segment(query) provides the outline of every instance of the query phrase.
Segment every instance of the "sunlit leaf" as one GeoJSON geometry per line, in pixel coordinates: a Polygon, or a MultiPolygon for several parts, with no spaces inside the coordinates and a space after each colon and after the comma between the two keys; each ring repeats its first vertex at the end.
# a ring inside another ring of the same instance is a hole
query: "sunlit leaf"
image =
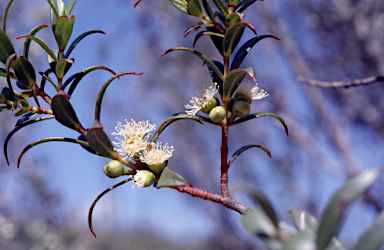
{"type": "Polygon", "coordinates": [[[118,153],[115,150],[112,144],[112,143],[107,135],[104,131],[104,128],[97,119],[94,123],[93,125],[89,130],[86,138],[89,145],[94,151],[105,157],[113,159],[117,158],[118,153]]]}
{"type": "Polygon", "coordinates": [[[60,52],[63,52],[66,47],[69,40],[72,34],[75,18],[74,16],[61,16],[57,21],[55,28],[55,33],[54,31],[56,41],[60,52]]]}
{"type": "Polygon", "coordinates": [[[242,81],[246,75],[248,75],[253,78],[254,81],[256,81],[254,74],[254,69],[250,67],[249,68],[243,69],[239,69],[233,70],[229,72],[224,80],[223,85],[223,98],[227,101],[229,101],[239,85],[242,81]]]}

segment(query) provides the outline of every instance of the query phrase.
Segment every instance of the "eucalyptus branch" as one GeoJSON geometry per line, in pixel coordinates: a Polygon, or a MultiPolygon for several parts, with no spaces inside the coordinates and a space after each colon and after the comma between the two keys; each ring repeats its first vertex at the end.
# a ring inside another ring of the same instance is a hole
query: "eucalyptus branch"
{"type": "Polygon", "coordinates": [[[374,76],[360,79],[356,79],[348,81],[329,81],[331,82],[325,81],[320,81],[299,76],[297,79],[301,82],[305,83],[312,86],[327,88],[346,88],[358,86],[368,85],[377,82],[384,82],[384,76],[374,76]]]}

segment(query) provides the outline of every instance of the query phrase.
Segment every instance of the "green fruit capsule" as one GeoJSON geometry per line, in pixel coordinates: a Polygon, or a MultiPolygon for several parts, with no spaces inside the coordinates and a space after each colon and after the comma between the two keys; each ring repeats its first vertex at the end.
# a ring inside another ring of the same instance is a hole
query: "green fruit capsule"
{"type": "Polygon", "coordinates": [[[208,104],[201,109],[201,111],[207,114],[209,114],[212,109],[220,104],[219,100],[215,97],[213,97],[208,104]]]}
{"type": "Polygon", "coordinates": [[[233,114],[241,118],[246,117],[250,112],[250,106],[247,102],[243,101],[236,101],[233,106],[233,114]]]}
{"type": "Polygon", "coordinates": [[[225,118],[226,114],[225,109],[221,106],[217,106],[210,111],[209,116],[210,120],[215,123],[219,123],[225,118]]]}
{"type": "Polygon", "coordinates": [[[106,175],[111,178],[115,178],[121,176],[124,172],[124,168],[123,164],[119,161],[115,160],[113,160],[103,166],[103,170],[106,175]]]}
{"type": "Polygon", "coordinates": [[[165,165],[165,162],[163,162],[159,164],[151,164],[147,166],[151,169],[151,170],[157,174],[161,173],[165,167],[166,163],[165,165]]]}
{"type": "Polygon", "coordinates": [[[249,104],[253,103],[252,102],[252,99],[246,95],[245,95],[241,93],[236,92],[234,96],[234,100],[237,101],[244,101],[249,104]]]}

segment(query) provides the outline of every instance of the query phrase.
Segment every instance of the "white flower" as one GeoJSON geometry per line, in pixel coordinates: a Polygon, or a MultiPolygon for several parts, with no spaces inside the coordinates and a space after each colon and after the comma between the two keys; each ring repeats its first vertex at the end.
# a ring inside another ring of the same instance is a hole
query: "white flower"
{"type": "Polygon", "coordinates": [[[243,81],[239,86],[236,92],[240,94],[242,94],[248,97],[252,100],[260,100],[270,95],[265,91],[264,90],[259,88],[257,82],[255,87],[251,87],[251,85],[249,81],[243,81]]]}
{"type": "Polygon", "coordinates": [[[147,187],[151,185],[152,185],[155,180],[155,175],[151,172],[146,170],[142,170],[140,171],[139,171],[134,175],[133,180],[134,184],[138,187],[137,188],[143,187],[147,187]]]}
{"type": "Polygon", "coordinates": [[[117,151],[122,154],[128,157],[132,157],[136,154],[138,154],[145,149],[148,143],[148,140],[151,134],[149,133],[156,128],[156,125],[152,125],[147,121],[143,121],[136,123],[133,119],[131,123],[126,120],[124,126],[120,122],[116,123],[119,124],[115,128],[117,132],[113,132],[112,135],[118,135],[120,136],[115,138],[120,142],[113,142],[114,146],[121,147],[117,151]]]}
{"type": "Polygon", "coordinates": [[[206,106],[210,102],[214,95],[218,92],[217,83],[208,82],[207,84],[203,85],[199,85],[197,89],[197,92],[193,91],[193,92],[195,96],[191,98],[190,103],[185,105],[185,108],[191,110],[186,110],[186,113],[190,115],[195,115],[198,111],[206,106]]]}
{"type": "Polygon", "coordinates": [[[171,157],[174,150],[173,146],[169,146],[166,143],[163,147],[160,141],[156,143],[148,143],[148,144],[144,151],[142,157],[141,155],[140,160],[148,165],[155,165],[164,163],[167,160],[171,157]]]}

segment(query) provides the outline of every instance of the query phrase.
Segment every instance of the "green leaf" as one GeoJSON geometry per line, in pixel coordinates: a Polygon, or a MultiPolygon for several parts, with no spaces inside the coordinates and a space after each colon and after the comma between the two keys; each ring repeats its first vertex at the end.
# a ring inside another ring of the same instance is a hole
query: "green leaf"
{"type": "Polygon", "coordinates": [[[23,35],[16,38],[17,39],[24,38],[28,38],[34,41],[42,48],[47,52],[49,56],[51,56],[54,60],[56,62],[58,61],[57,56],[50,50],[46,44],[39,39],[33,36],[29,35],[23,35]]]}
{"type": "MultiPolygon", "coordinates": [[[[188,12],[187,5],[183,2],[185,1],[179,0],[169,0],[173,6],[177,8],[179,10],[184,13],[189,14],[188,12]]],[[[142,0],[138,1],[135,5],[135,6],[141,1],[142,0]]]]}
{"type": "Polygon", "coordinates": [[[246,8],[253,4],[256,0],[243,0],[239,2],[235,8],[235,11],[233,12],[239,12],[239,13],[243,12],[246,8]]]}
{"type": "MultiPolygon", "coordinates": [[[[6,77],[6,70],[2,68],[0,68],[0,76],[5,77],[6,77]]],[[[9,72],[9,77],[13,79],[17,79],[16,75],[12,72],[9,72]]]]}
{"type": "Polygon", "coordinates": [[[65,59],[69,57],[69,56],[73,50],[82,39],[91,34],[97,33],[106,34],[103,31],[99,30],[90,30],[83,33],[76,38],[69,47],[64,57],[65,59]]]}
{"type": "Polygon", "coordinates": [[[237,22],[239,22],[243,21],[243,19],[245,15],[243,14],[234,12],[227,16],[225,22],[227,25],[231,25],[237,22]]]}
{"type": "Polygon", "coordinates": [[[73,9],[74,5],[75,5],[77,0],[71,0],[68,6],[68,7],[65,12],[66,15],[71,15],[71,13],[73,9]]]}
{"type": "Polygon", "coordinates": [[[272,205],[267,197],[262,191],[250,190],[249,192],[254,202],[258,202],[262,208],[277,230],[279,229],[279,223],[274,209],[272,205]]]}
{"type": "Polygon", "coordinates": [[[250,67],[246,69],[238,69],[230,71],[224,80],[223,85],[223,99],[224,99],[229,102],[229,101],[239,85],[247,74],[251,77],[252,77],[255,82],[256,80],[254,74],[254,68],[250,67]]]}
{"type": "Polygon", "coordinates": [[[196,24],[198,25],[194,25],[188,28],[184,33],[184,37],[185,37],[193,31],[196,30],[194,31],[199,31],[197,30],[203,27],[211,27],[214,25],[212,24],[196,24]]]}
{"type": "Polygon", "coordinates": [[[156,187],[158,189],[163,187],[182,186],[190,186],[188,182],[182,177],[178,174],[171,170],[167,167],[166,166],[161,174],[156,187]]]}
{"type": "Polygon", "coordinates": [[[224,15],[228,15],[229,14],[228,10],[226,6],[223,2],[222,0],[213,0],[213,1],[218,8],[224,15]]]}
{"type": "Polygon", "coordinates": [[[196,55],[197,56],[209,65],[217,74],[222,80],[223,78],[223,76],[219,69],[216,66],[210,59],[201,53],[193,49],[188,48],[184,47],[177,47],[170,49],[165,52],[161,55],[158,57],[161,57],[167,54],[172,51],[181,50],[190,52],[196,55]]]}
{"type": "Polygon", "coordinates": [[[180,113],[173,115],[165,119],[158,128],[156,132],[155,132],[150,140],[150,142],[154,142],[157,141],[157,140],[160,135],[165,129],[167,127],[174,122],[178,120],[187,119],[195,120],[196,121],[201,123],[201,125],[203,121],[206,122],[213,124],[216,124],[209,119],[204,117],[198,116],[194,115],[196,116],[189,115],[185,113],[180,113]]]}
{"type": "Polygon", "coordinates": [[[239,119],[233,122],[232,125],[238,124],[246,121],[252,119],[268,116],[271,116],[279,120],[284,127],[285,131],[288,137],[288,128],[284,120],[279,116],[272,113],[262,112],[257,113],[251,114],[246,117],[239,119]]]}
{"type": "Polygon", "coordinates": [[[302,231],[289,238],[283,245],[282,250],[316,250],[315,238],[315,234],[309,231],[302,231]]]}
{"type": "Polygon", "coordinates": [[[17,101],[17,107],[15,111],[15,116],[20,116],[30,111],[31,111],[31,106],[25,99],[21,98],[17,101]]]}
{"type": "Polygon", "coordinates": [[[349,204],[360,196],[371,186],[378,176],[384,172],[384,169],[381,168],[377,169],[373,169],[367,170],[363,172],[351,179],[338,191],[333,195],[330,201],[327,205],[322,214],[318,232],[317,241],[316,241],[318,250],[322,250],[326,248],[335,233],[344,212],[349,204]]]}
{"type": "Polygon", "coordinates": [[[202,8],[199,0],[189,0],[187,5],[188,13],[189,14],[193,16],[199,17],[202,18],[205,16],[204,11],[203,13],[202,8]]]}
{"type": "Polygon", "coordinates": [[[208,0],[202,0],[203,5],[204,9],[208,16],[211,20],[215,20],[215,17],[209,2],[208,0]]]}
{"type": "Polygon", "coordinates": [[[276,238],[278,234],[278,232],[276,228],[262,208],[258,207],[257,207],[246,213],[242,219],[242,223],[247,230],[251,233],[255,235],[257,235],[263,238],[276,238]]]}
{"type": "Polygon", "coordinates": [[[10,7],[14,0],[9,0],[4,12],[3,18],[2,23],[3,21],[3,31],[6,32],[6,25],[8,13],[10,7]]]}
{"type": "Polygon", "coordinates": [[[384,211],[382,211],[377,217],[376,219],[369,229],[361,236],[353,249],[354,250],[367,250],[365,249],[374,250],[380,250],[384,243],[384,211]]]}
{"type": "MultiPolygon", "coordinates": [[[[210,36],[210,37],[216,48],[221,55],[223,55],[223,39],[222,37],[214,36],[210,36]]],[[[223,34],[220,30],[215,28],[216,27],[206,27],[206,30],[210,32],[218,33],[219,34],[223,34]]],[[[219,24],[218,24],[219,26],[221,25],[219,24]]],[[[222,28],[221,28],[222,30],[224,29],[222,28]]]]}
{"type": "Polygon", "coordinates": [[[294,224],[296,229],[300,232],[300,231],[304,231],[306,230],[310,231],[314,233],[317,231],[318,227],[318,221],[316,218],[309,214],[301,210],[295,209],[289,211],[293,219],[294,224]]]}
{"type": "Polygon", "coordinates": [[[55,72],[56,70],[56,75],[58,79],[59,80],[63,79],[63,78],[65,74],[69,69],[71,65],[73,65],[73,60],[63,59],[57,62],[55,72]]]}
{"type": "Polygon", "coordinates": [[[55,34],[55,38],[60,52],[63,52],[72,34],[74,24],[75,20],[74,16],[67,17],[69,16],[61,16],[57,21],[54,33],[55,34]]]}
{"type": "Polygon", "coordinates": [[[195,37],[195,39],[193,43],[193,47],[194,47],[199,38],[205,35],[215,36],[223,38],[225,36],[219,33],[212,32],[206,31],[202,31],[198,33],[195,37]]]}
{"type": "Polygon", "coordinates": [[[254,31],[255,32],[254,28],[252,24],[248,22],[237,22],[233,24],[226,30],[226,31],[223,42],[224,50],[224,55],[228,57],[232,54],[235,49],[241,38],[245,28],[248,27],[254,31]]]}
{"type": "Polygon", "coordinates": [[[14,54],[15,52],[14,48],[10,40],[7,35],[4,31],[0,29],[0,61],[5,64],[7,59],[10,55],[14,54]]]}
{"type": "Polygon", "coordinates": [[[55,32],[55,29],[57,21],[62,15],[65,15],[66,9],[65,3],[61,0],[52,0],[52,3],[51,0],[47,0],[51,7],[51,21],[52,31],[55,32]]]}
{"type": "Polygon", "coordinates": [[[82,141],[76,140],[71,138],[57,137],[49,137],[51,138],[47,138],[41,139],[30,144],[24,148],[20,155],[18,159],[17,166],[19,168],[22,156],[31,148],[39,144],[43,144],[42,143],[55,141],[58,142],[62,141],[65,142],[76,143],[84,146],[88,146],[88,144],[82,141]]]}
{"type": "Polygon", "coordinates": [[[61,90],[53,97],[51,105],[52,106],[52,110],[55,116],[55,119],[63,125],[74,130],[79,131],[80,131],[82,127],[72,106],[69,100],[70,96],[63,91],[61,90]]]}
{"type": "MultiPolygon", "coordinates": [[[[26,39],[25,43],[24,44],[24,48],[23,53],[24,57],[28,58],[29,54],[29,50],[31,42],[31,39],[26,39]]],[[[42,29],[48,27],[48,25],[42,25],[35,27],[29,34],[30,36],[34,36],[42,29]]]]}
{"type": "Polygon", "coordinates": [[[228,164],[228,168],[229,168],[237,157],[242,153],[247,150],[251,148],[255,148],[256,147],[261,149],[265,151],[271,159],[271,155],[270,152],[266,147],[258,145],[247,145],[242,147],[235,152],[231,158],[228,164]]]}
{"type": "Polygon", "coordinates": [[[28,89],[31,89],[36,83],[36,76],[35,71],[32,65],[28,60],[28,59],[22,56],[20,56],[15,60],[14,65],[14,70],[18,80],[22,85],[28,89]]]}
{"type": "Polygon", "coordinates": [[[97,119],[94,123],[93,125],[89,130],[87,134],[86,140],[88,141],[89,147],[90,147],[95,151],[101,155],[105,157],[113,159],[117,159],[118,155],[113,146],[112,143],[107,135],[104,131],[104,128],[97,119]]]}
{"type": "Polygon", "coordinates": [[[240,65],[246,56],[255,44],[261,40],[268,37],[280,40],[280,39],[274,36],[270,35],[259,35],[249,40],[242,45],[236,54],[232,62],[231,66],[231,70],[239,68],[240,65]]]}

